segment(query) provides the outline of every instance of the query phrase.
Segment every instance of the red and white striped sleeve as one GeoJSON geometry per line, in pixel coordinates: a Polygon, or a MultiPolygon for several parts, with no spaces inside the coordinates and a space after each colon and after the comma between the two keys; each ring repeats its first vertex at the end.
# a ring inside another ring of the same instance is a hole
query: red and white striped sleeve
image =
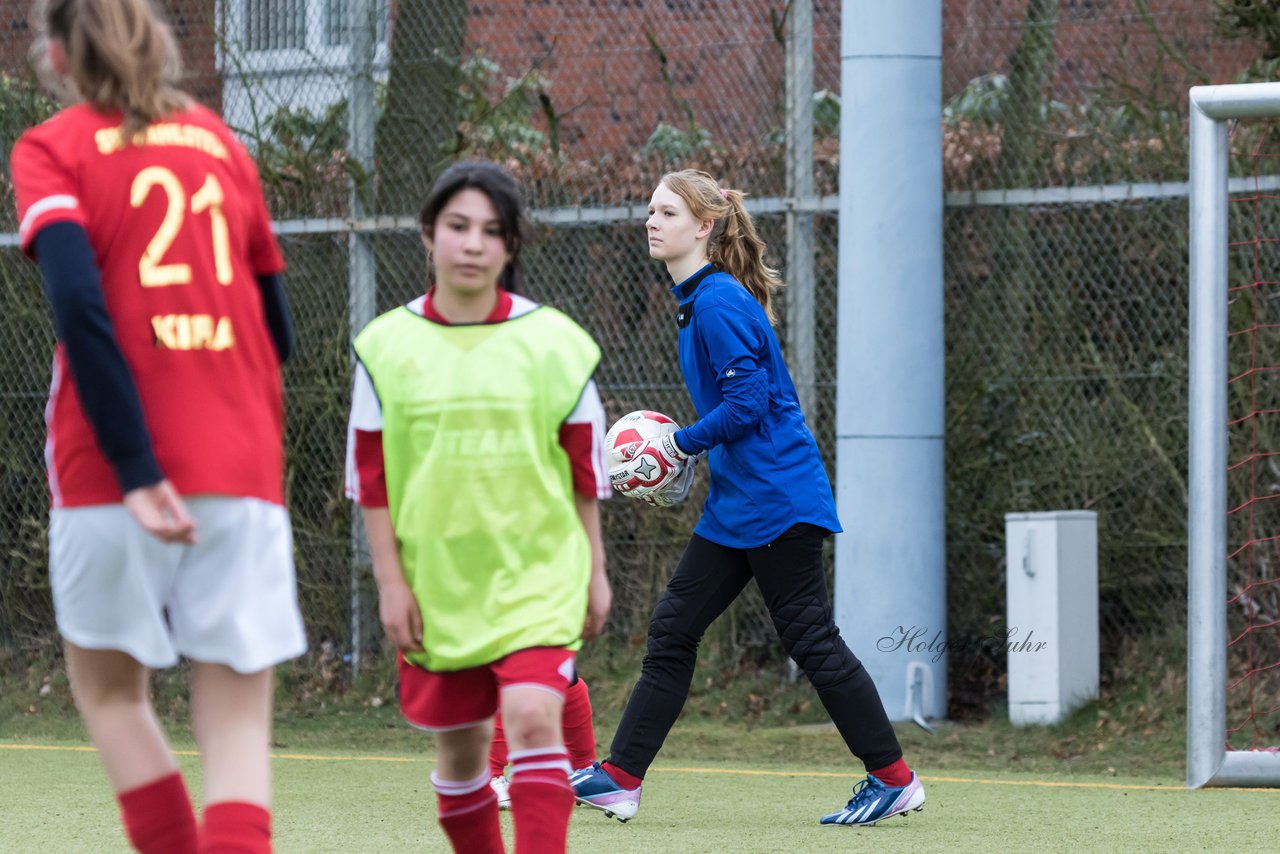
{"type": "Polygon", "coordinates": [[[11,167],[19,224],[18,234],[20,249],[29,256],[33,256],[34,237],[44,227],[55,222],[67,221],[87,227],[87,220],[79,199],[79,191],[73,169],[65,164],[63,154],[48,139],[49,131],[43,124],[25,134],[12,149],[11,167]]]}
{"type": "Polygon", "coordinates": [[[388,503],[382,438],[383,422],[381,407],[372,380],[362,364],[356,364],[348,432],[345,494],[363,507],[387,507],[388,503]]]}
{"type": "Polygon", "coordinates": [[[560,428],[559,440],[570,461],[575,492],[584,497],[602,500],[609,498],[612,492],[608,476],[604,444],[605,428],[605,413],[595,382],[591,380],[585,388],[574,411],[560,428]]]}

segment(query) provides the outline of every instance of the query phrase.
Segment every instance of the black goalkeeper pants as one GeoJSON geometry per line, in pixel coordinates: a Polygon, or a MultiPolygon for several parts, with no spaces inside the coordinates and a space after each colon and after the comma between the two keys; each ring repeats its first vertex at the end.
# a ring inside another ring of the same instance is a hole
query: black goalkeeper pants
{"type": "Polygon", "coordinates": [[[638,777],[644,776],[687,700],[700,640],[711,623],[725,611],[752,578],[756,580],[785,649],[814,686],[823,705],[852,753],[871,771],[894,763],[903,754],[871,677],[845,643],[835,624],[822,562],[822,543],[828,532],[816,526],[799,523],[765,546],[748,549],[732,549],[694,535],[653,612],[641,675],[630,696],[611,746],[610,763],[638,777]]]}

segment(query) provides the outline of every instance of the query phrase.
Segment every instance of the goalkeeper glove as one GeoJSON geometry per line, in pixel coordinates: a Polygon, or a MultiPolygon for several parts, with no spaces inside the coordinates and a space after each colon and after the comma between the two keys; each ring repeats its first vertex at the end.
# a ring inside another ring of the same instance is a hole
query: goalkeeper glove
{"type": "Polygon", "coordinates": [[[685,462],[680,473],[663,487],[641,497],[641,499],[652,506],[664,507],[671,506],[683,502],[689,494],[694,478],[698,456],[692,456],[685,462]]]}

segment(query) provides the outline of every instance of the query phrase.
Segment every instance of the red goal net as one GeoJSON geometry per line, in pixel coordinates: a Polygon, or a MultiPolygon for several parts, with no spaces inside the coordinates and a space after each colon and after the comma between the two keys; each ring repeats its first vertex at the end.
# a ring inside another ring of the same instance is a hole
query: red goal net
{"type": "Polygon", "coordinates": [[[1280,124],[1248,122],[1233,127],[1231,141],[1233,177],[1229,198],[1230,238],[1228,292],[1228,340],[1227,711],[1226,747],[1230,750],[1280,749],[1280,703],[1280,124]]]}

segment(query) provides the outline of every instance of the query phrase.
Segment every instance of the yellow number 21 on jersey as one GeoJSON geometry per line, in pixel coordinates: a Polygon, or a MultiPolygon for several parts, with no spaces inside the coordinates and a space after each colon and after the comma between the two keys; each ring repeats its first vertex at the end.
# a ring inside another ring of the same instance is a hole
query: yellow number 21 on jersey
{"type": "MultiPolygon", "coordinates": [[[[165,194],[167,201],[166,213],[139,261],[139,279],[143,287],[159,287],[190,284],[192,277],[191,266],[184,263],[162,263],[162,259],[172,245],[184,223],[188,204],[186,193],[177,175],[167,168],[152,166],[139,171],[131,186],[130,201],[133,208],[142,207],[154,187],[159,187],[165,194]]],[[[199,215],[207,210],[210,214],[216,278],[221,285],[231,285],[232,277],[228,224],[222,210],[224,195],[216,176],[209,174],[200,188],[190,199],[190,213],[199,215]]]]}

